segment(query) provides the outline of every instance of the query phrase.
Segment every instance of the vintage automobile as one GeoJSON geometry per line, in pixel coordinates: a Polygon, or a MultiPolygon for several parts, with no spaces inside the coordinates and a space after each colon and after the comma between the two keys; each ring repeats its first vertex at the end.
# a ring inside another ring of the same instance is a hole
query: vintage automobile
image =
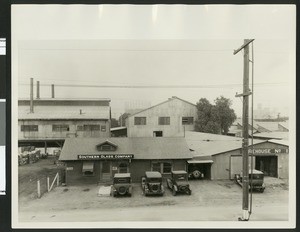
{"type": "Polygon", "coordinates": [[[202,173],[199,169],[196,164],[190,164],[188,167],[188,178],[191,179],[203,179],[204,177],[204,173],[202,173]]]}
{"type": "MultiPolygon", "coordinates": [[[[264,173],[261,171],[253,169],[251,175],[251,170],[249,170],[249,189],[256,190],[260,192],[264,192],[265,188],[264,179],[264,173]]],[[[243,182],[242,177],[242,173],[240,174],[236,174],[235,176],[235,180],[241,187],[243,182]]]]}
{"type": "Polygon", "coordinates": [[[111,188],[111,194],[113,197],[118,196],[131,196],[132,194],[132,182],[130,173],[116,173],[114,176],[113,180],[113,184],[111,188]]]}
{"type": "Polygon", "coordinates": [[[191,195],[191,191],[190,186],[188,182],[188,175],[186,171],[180,170],[178,171],[172,171],[171,174],[171,178],[168,178],[167,180],[167,184],[168,188],[172,190],[172,193],[174,197],[177,193],[185,193],[189,195],[191,195]]]}
{"type": "Polygon", "coordinates": [[[142,177],[142,186],[143,192],[145,196],[152,195],[158,195],[163,196],[164,192],[164,187],[162,181],[162,174],[156,171],[149,171],[145,172],[145,177],[142,177]]]}

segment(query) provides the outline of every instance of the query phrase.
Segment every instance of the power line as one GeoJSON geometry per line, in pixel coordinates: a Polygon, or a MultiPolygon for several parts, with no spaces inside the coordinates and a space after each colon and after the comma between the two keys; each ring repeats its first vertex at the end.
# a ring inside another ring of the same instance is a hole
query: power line
{"type": "MultiPolygon", "coordinates": [[[[150,88],[148,89],[168,88],[168,89],[185,88],[189,89],[196,88],[225,88],[240,87],[243,85],[241,84],[232,84],[212,85],[93,85],[73,84],[55,84],[55,87],[69,87],[82,88],[80,87],[89,88],[123,88],[127,89],[131,88],[136,89],[143,89],[150,88]]],[[[281,86],[286,84],[288,83],[257,83],[254,85],[259,86],[281,86]]],[[[31,85],[26,83],[21,83],[19,85],[27,86],[31,85]]],[[[51,84],[40,84],[40,86],[51,86],[51,84]]]]}

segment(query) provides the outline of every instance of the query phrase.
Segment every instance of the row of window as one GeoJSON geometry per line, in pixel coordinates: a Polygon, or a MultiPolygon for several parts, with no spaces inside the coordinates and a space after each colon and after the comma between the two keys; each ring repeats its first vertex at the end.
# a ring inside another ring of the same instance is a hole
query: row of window
{"type": "MultiPolygon", "coordinates": [[[[104,125],[78,125],[77,127],[77,131],[97,131],[106,132],[106,126],[104,125]]],[[[52,131],[55,132],[60,132],[69,131],[70,129],[69,125],[63,124],[59,124],[57,125],[52,125],[52,131]]],[[[37,132],[39,128],[39,126],[37,125],[21,125],[21,131],[28,132],[37,132]]]]}
{"type": "MultiPolygon", "coordinates": [[[[152,162],[151,167],[151,171],[157,171],[163,174],[170,174],[172,170],[172,163],[168,162],[152,162]]],[[[94,162],[90,161],[86,161],[84,162],[83,163],[82,170],[83,176],[94,176],[94,162]]],[[[129,171],[128,168],[128,164],[126,163],[120,163],[118,166],[118,172],[121,173],[126,173],[129,171]]],[[[110,169],[109,164],[104,165],[103,163],[102,170],[103,168],[102,172],[109,173],[110,171],[110,169]],[[104,170],[105,168],[105,172],[104,170]]]]}
{"type": "MultiPolygon", "coordinates": [[[[146,125],[147,123],[146,117],[134,117],[134,125],[146,125]]],[[[158,117],[158,125],[170,125],[170,117],[158,117]]],[[[182,117],[182,125],[192,125],[194,122],[194,118],[192,117],[182,117]]]]}

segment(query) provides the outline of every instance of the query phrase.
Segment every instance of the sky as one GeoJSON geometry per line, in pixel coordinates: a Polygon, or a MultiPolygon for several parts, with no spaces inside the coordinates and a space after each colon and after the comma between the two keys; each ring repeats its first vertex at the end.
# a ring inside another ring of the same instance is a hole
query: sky
{"type": "Polygon", "coordinates": [[[41,6],[13,6],[12,16],[13,60],[13,78],[19,98],[28,98],[30,77],[41,83],[41,98],[47,98],[51,96],[50,84],[55,84],[55,98],[111,98],[112,117],[118,117],[128,108],[145,108],[164,101],[173,95],[196,104],[200,98],[206,98],[212,103],[220,95],[232,99],[232,107],[239,117],[242,113],[242,101],[234,95],[242,92],[243,74],[243,51],[233,56],[233,51],[242,45],[244,38],[254,38],[254,110],[259,103],[264,107],[274,108],[277,113],[287,116],[290,107],[295,65],[295,38],[293,8],[288,6],[199,6],[186,6],[182,5],[172,6],[115,6],[106,5],[102,6],[50,6],[46,8],[41,6]],[[49,15],[55,15],[50,21],[49,15]]]}

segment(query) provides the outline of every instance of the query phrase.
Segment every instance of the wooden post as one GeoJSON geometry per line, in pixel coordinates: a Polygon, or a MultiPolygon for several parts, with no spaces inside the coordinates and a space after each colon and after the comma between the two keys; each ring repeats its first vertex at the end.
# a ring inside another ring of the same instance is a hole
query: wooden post
{"type": "Polygon", "coordinates": [[[59,186],[59,173],[57,173],[57,186],[59,186]]]}
{"type": "Polygon", "coordinates": [[[47,177],[47,189],[49,193],[50,191],[50,179],[51,178],[47,177]]]}
{"type": "Polygon", "coordinates": [[[42,197],[41,196],[40,185],[40,180],[37,180],[37,190],[38,198],[42,197]]]}

